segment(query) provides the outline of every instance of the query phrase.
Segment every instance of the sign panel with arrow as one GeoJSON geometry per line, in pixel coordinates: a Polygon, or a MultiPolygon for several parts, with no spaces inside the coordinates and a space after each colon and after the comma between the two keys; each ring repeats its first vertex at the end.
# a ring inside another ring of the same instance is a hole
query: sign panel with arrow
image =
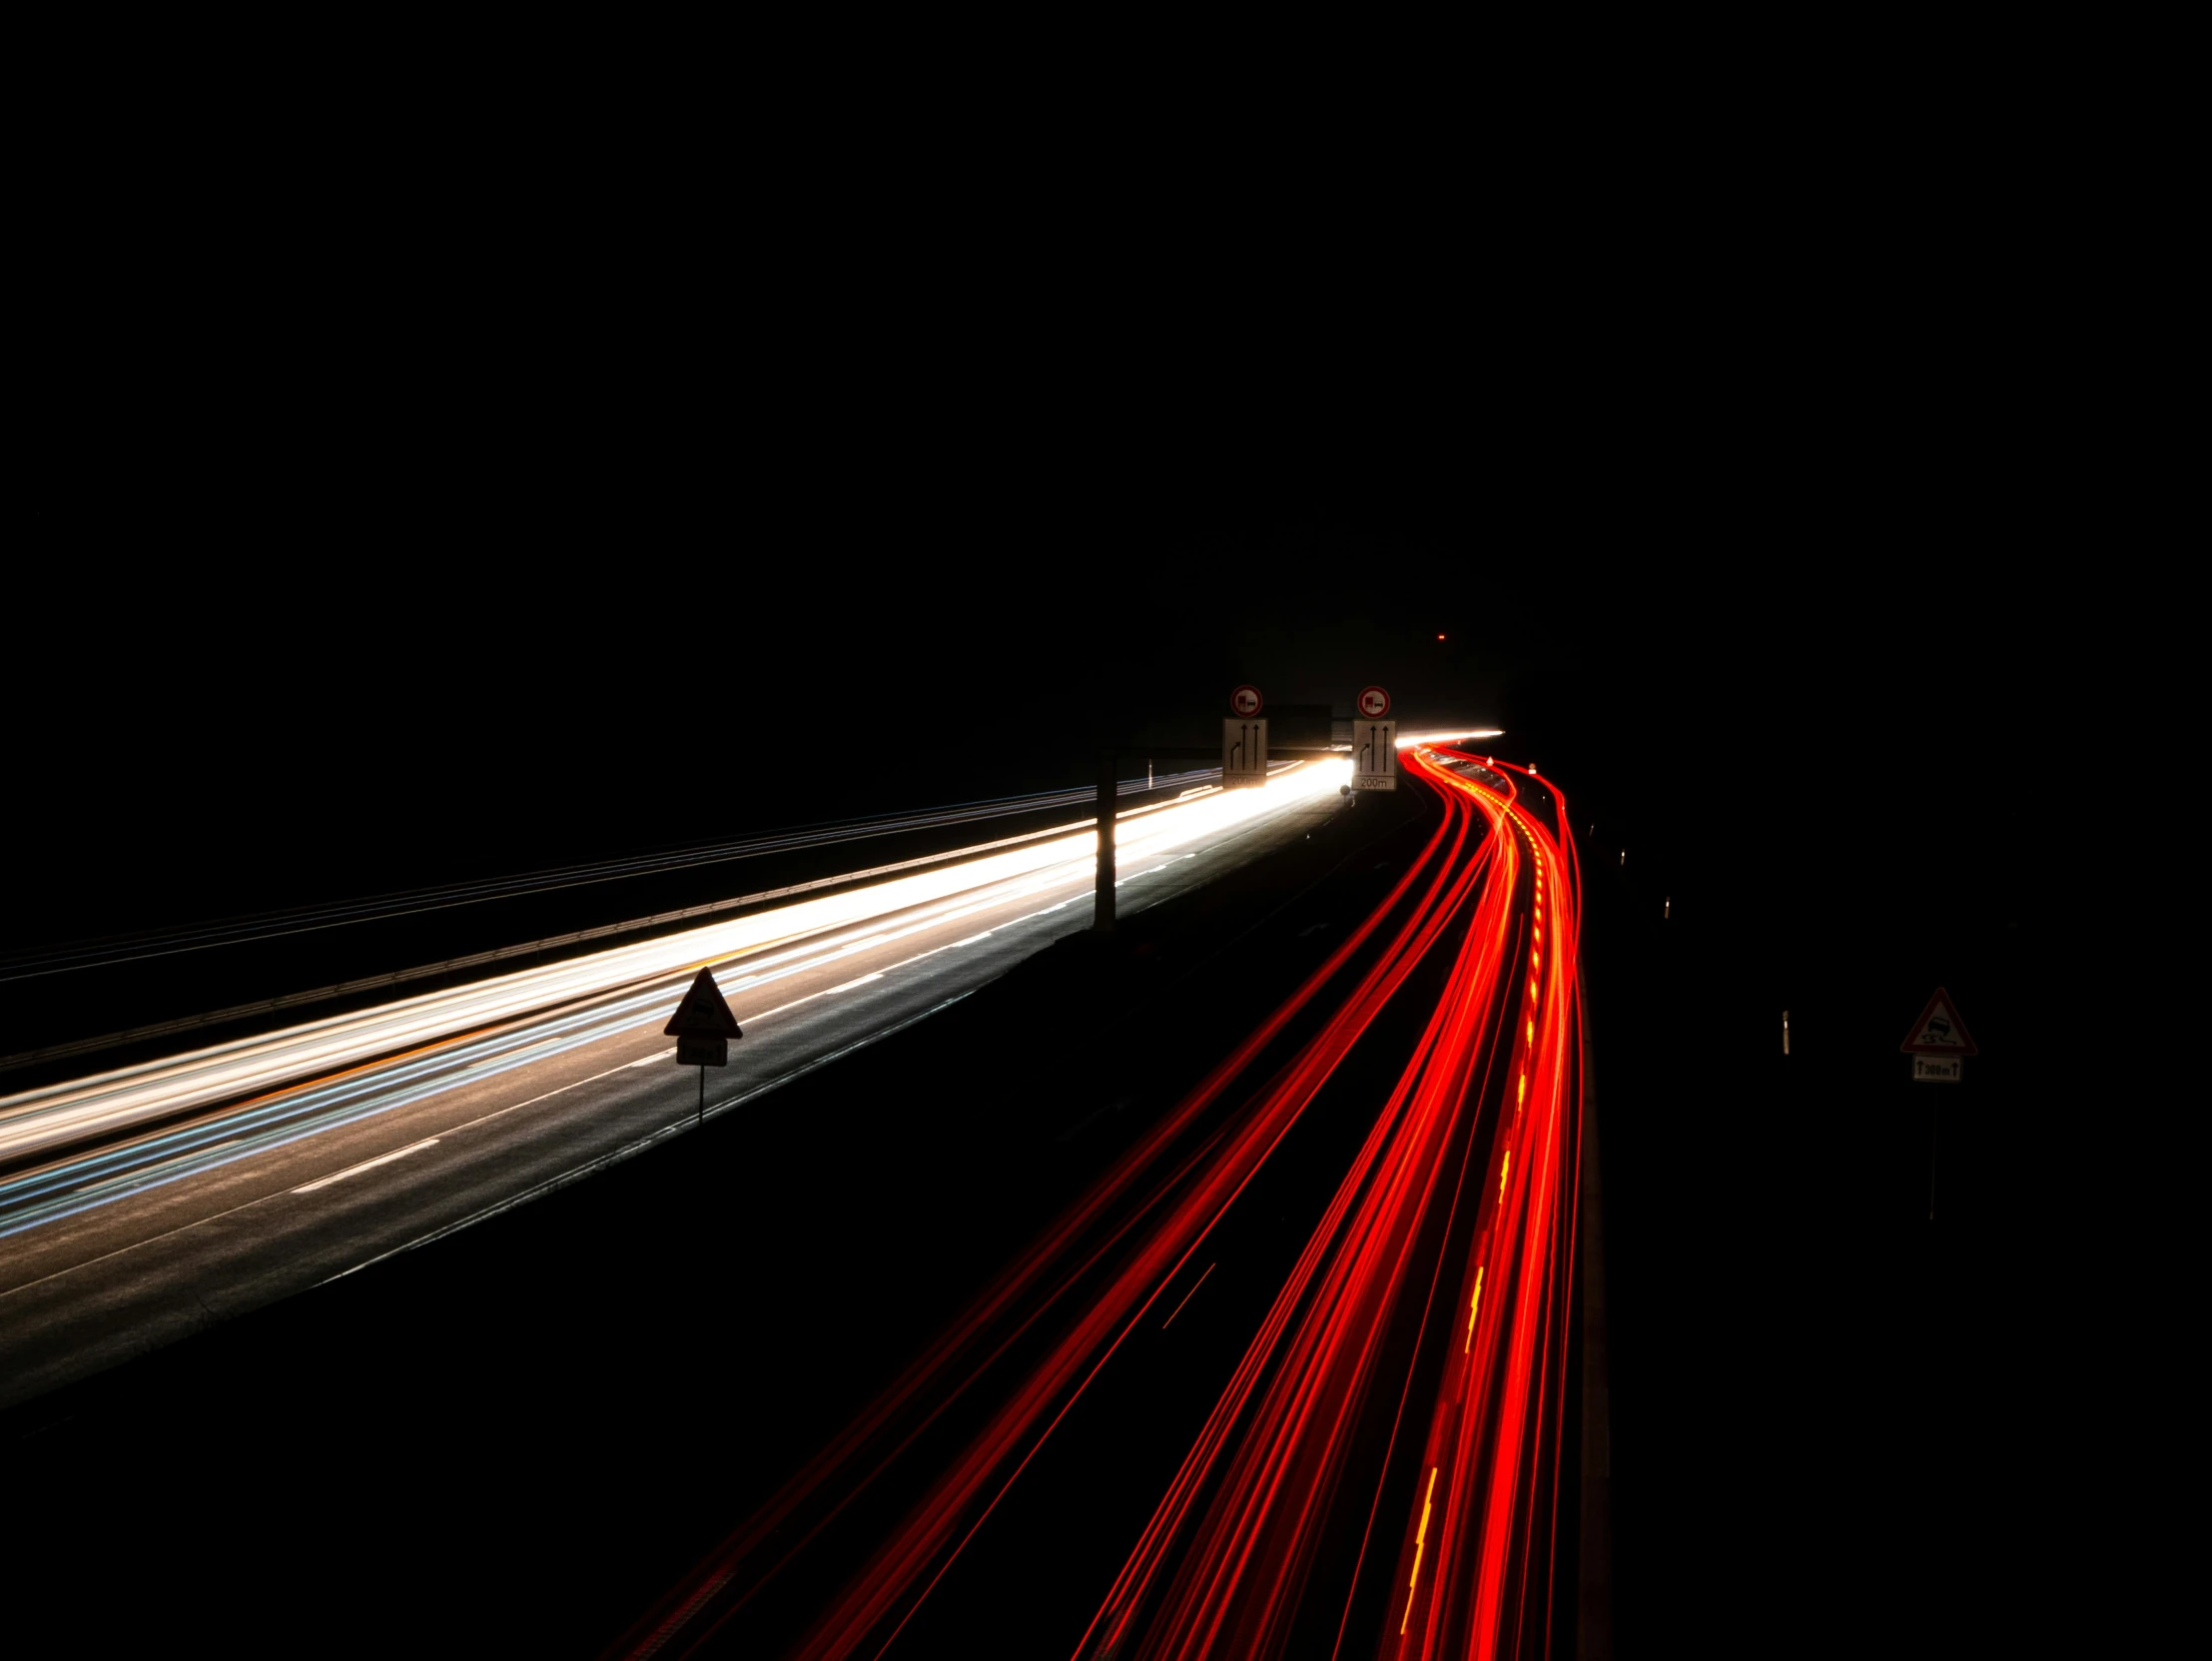
{"type": "Polygon", "coordinates": [[[1396,721],[1361,717],[1352,724],[1352,773],[1350,788],[1355,791],[1395,790],[1397,781],[1396,721]]]}
{"type": "Polygon", "coordinates": [[[1268,723],[1265,718],[1228,718],[1223,721],[1222,784],[1224,788],[1256,787],[1265,785],[1267,775],[1267,743],[1268,723]]]}
{"type": "Polygon", "coordinates": [[[664,1035],[679,1038],[676,1060],[678,1065],[721,1066],[728,1065],[728,1040],[744,1036],[709,969],[701,968],[664,1031],[664,1035]]]}

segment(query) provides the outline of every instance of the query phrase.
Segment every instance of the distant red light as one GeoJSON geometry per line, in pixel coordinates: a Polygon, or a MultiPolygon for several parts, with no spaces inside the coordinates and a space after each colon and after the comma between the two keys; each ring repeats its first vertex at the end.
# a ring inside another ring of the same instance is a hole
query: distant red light
{"type": "Polygon", "coordinates": [[[1438,641],[1442,641],[1446,639],[1446,635],[1440,632],[1436,637],[1438,641]]]}

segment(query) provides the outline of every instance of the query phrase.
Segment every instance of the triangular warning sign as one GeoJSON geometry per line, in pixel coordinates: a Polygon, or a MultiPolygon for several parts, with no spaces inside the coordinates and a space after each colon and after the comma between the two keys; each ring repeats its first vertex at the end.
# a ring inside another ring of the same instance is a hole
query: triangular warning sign
{"type": "Polygon", "coordinates": [[[1900,1047],[1905,1053],[1947,1056],[1973,1056],[1979,1053],[1944,989],[1938,987],[1900,1047]]]}
{"type": "Polygon", "coordinates": [[[664,1036],[689,1037],[742,1037],[741,1030],[709,970],[701,969],[665,1029],[664,1036]]]}

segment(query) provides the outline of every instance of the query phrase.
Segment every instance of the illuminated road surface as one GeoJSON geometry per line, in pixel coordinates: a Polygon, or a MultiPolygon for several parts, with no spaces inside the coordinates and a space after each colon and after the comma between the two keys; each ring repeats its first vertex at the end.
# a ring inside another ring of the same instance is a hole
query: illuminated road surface
{"type": "MultiPolygon", "coordinates": [[[[699,1073],[676,1067],[661,1029],[695,969],[710,963],[745,1031],[726,1068],[707,1073],[706,1115],[773,1110],[775,1085],[924,1017],[1091,920],[1094,837],[1087,830],[638,944],[0,1100],[0,1157],[20,1165],[0,1182],[0,1404],[22,1399],[124,1357],[434,1238],[682,1133],[695,1122],[699,1073]]],[[[1264,790],[1218,791],[1125,814],[1117,832],[1121,911],[1141,910],[1301,835],[1339,808],[1343,762],[1312,762],[1282,770],[1264,790]]]]}
{"type": "Polygon", "coordinates": [[[950,1651],[1129,1658],[1551,1654],[1583,1087],[1577,864],[1557,791],[1531,774],[1436,746],[1407,755],[1414,788],[1435,792],[1434,831],[1393,888],[1276,1012],[1150,1128],[841,1433],[647,1614],[613,1652],[632,1658],[789,1652],[817,1661],[950,1651]],[[1132,1520],[1109,1558],[1049,1547],[1102,1509],[1132,1520]],[[1194,1322],[1231,1333],[1241,1352],[1203,1372],[1187,1365],[1194,1322]],[[880,1524],[855,1502],[881,1482],[903,1496],[880,1524]],[[1164,1422],[1188,1424],[1163,1450],[1127,1438],[1164,1422]],[[1165,1478],[1127,1505],[1124,1471],[1154,1469],[1165,1478]],[[1317,1099],[1341,1140],[1298,1135],[1317,1099]],[[1024,1595],[1039,1577],[1075,1590],[1049,1608],[1024,1595]],[[1285,1144],[1309,1172],[1288,1190],[1276,1178],[1285,1144]],[[1260,1217],[1239,1202],[1276,1182],[1260,1217]]]}

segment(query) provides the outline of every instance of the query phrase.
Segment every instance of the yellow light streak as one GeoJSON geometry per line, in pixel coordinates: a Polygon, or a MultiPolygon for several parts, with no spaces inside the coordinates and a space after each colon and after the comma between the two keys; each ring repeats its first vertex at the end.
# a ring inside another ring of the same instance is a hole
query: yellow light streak
{"type": "MultiPolygon", "coordinates": [[[[165,1054],[111,1072],[0,1096],[0,1158],[10,1161],[64,1142],[122,1133],[147,1122],[205,1108],[231,1114],[274,1091],[299,1092],[366,1068],[388,1071],[410,1053],[476,1041],[511,1023],[535,1021],[543,1010],[728,963],[760,966],[805,942],[842,947],[847,931],[906,934],[947,920],[952,912],[1019,902],[1024,894],[1065,884],[1089,891],[1097,847],[1093,826],[1067,826],[1017,846],[981,845],[957,862],[909,872],[873,886],[792,899],[791,903],[562,961],[229,1040],[185,1055],[165,1054]]],[[[1334,797],[1349,761],[1304,764],[1275,778],[1263,790],[1222,792],[1119,821],[1115,840],[1122,858],[1136,859],[1207,846],[1229,827],[1317,795],[1334,797]],[[1228,796],[1252,798],[1248,803],[1219,805],[1228,796]]]]}
{"type": "Polygon", "coordinates": [[[1473,1289],[1465,1344],[1463,1346],[1463,1353],[1471,1352],[1471,1343],[1476,1324],[1485,1265],[1478,1265],[1477,1274],[1473,1289]]]}
{"type": "Polygon", "coordinates": [[[1502,1204],[1505,1193],[1510,1164],[1511,1150],[1509,1149],[1505,1152],[1501,1165],[1501,1173],[1499,1197],[1502,1204]]]}
{"type": "Polygon", "coordinates": [[[1526,1022],[1526,1033],[1528,1042],[1533,1046],[1533,1018],[1531,1017],[1526,1022]]]}
{"type": "Polygon", "coordinates": [[[1525,1100],[1527,1088],[1527,1074],[1523,1070],[1518,1079],[1516,1106],[1518,1111],[1525,1100]]]}
{"type": "Polygon", "coordinates": [[[1401,1620],[1401,1636],[1405,1633],[1417,1588],[1418,1572],[1425,1541],[1425,1531],[1430,1515],[1434,1484],[1440,1467],[1432,1467],[1416,1536],[1416,1552],[1409,1581],[1409,1595],[1405,1613],[1401,1620]]]}

